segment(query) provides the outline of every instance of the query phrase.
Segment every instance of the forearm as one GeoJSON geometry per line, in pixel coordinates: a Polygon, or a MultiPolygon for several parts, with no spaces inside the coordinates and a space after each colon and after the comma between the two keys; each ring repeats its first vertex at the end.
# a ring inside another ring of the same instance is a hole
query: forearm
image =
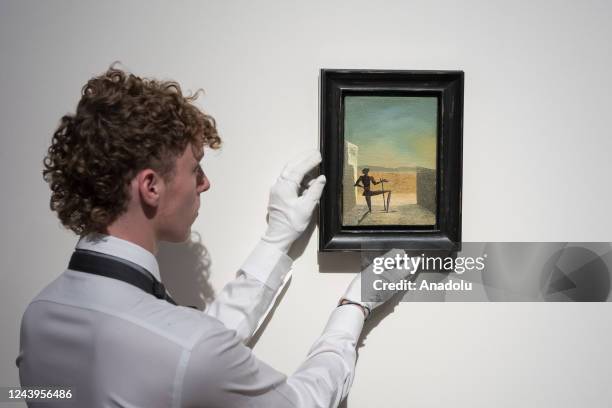
{"type": "Polygon", "coordinates": [[[292,259],[266,242],[259,242],[239,271],[235,280],[226,284],[215,300],[206,308],[206,313],[218,319],[229,329],[235,330],[244,344],[249,340],[266,316],[277,294],[286,281],[292,264],[292,259]]]}
{"type": "Polygon", "coordinates": [[[315,407],[336,407],[348,393],[352,384],[355,372],[356,355],[356,345],[364,323],[364,317],[362,311],[353,305],[346,305],[335,309],[332,313],[323,333],[312,346],[305,361],[300,366],[287,380],[288,385],[299,395],[302,406],[315,407]]]}

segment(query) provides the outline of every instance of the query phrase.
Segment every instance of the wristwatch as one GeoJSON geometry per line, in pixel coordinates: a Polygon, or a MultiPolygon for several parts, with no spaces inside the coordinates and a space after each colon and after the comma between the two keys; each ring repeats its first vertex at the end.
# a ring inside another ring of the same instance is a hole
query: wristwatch
{"type": "Polygon", "coordinates": [[[364,315],[364,320],[368,320],[367,319],[372,311],[366,306],[356,302],[343,298],[339,301],[337,308],[338,307],[346,305],[355,305],[360,307],[361,308],[364,315]]]}

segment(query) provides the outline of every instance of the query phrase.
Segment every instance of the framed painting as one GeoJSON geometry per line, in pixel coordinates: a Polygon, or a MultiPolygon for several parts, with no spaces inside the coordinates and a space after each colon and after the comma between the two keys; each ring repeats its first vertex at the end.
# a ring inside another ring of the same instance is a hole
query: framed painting
{"type": "Polygon", "coordinates": [[[451,251],[459,248],[461,239],[462,130],[464,73],[460,71],[420,71],[342,70],[322,69],[320,76],[320,146],[323,159],[320,170],[328,179],[322,198],[319,216],[319,251],[355,251],[397,248],[412,250],[438,250],[451,251]]]}

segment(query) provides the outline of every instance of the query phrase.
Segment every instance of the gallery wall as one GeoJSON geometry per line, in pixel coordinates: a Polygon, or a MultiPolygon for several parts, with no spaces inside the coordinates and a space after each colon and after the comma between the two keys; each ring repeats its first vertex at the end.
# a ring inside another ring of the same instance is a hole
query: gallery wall
{"type": "MultiPolygon", "coordinates": [[[[612,3],[604,1],[311,1],[136,1],[124,2],[4,0],[0,2],[0,177],[2,189],[0,279],[0,386],[18,385],[17,357],[20,317],[31,297],[64,270],[77,238],[63,229],[48,207],[49,191],[41,176],[41,161],[60,116],[73,110],[86,80],[117,61],[138,75],[178,80],[186,90],[206,90],[198,104],[215,117],[225,146],[218,152],[208,152],[203,165],[213,187],[202,196],[202,210],[193,228],[206,250],[208,280],[197,288],[218,292],[233,275],[265,229],[267,192],[286,161],[301,151],[318,146],[318,73],[320,68],[423,69],[465,70],[463,237],[467,241],[612,241],[610,177],[612,170],[608,102],[612,87],[609,80],[612,3]]],[[[612,337],[612,309],[608,303],[401,303],[370,324],[358,356],[357,373],[346,407],[602,407],[612,401],[612,389],[608,384],[612,337]]],[[[254,348],[258,357],[288,374],[295,370],[322,329],[330,312],[361,264],[358,254],[317,255],[317,228],[298,243],[292,279],[254,348]]],[[[185,301],[199,298],[190,281],[188,250],[170,245],[163,249],[162,275],[185,301]]]]}

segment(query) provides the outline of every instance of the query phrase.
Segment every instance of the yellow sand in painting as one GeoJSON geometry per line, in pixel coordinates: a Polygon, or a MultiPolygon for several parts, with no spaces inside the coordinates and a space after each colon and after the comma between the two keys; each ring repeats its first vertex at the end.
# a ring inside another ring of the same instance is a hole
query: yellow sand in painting
{"type": "MultiPolygon", "coordinates": [[[[359,188],[356,206],[343,214],[343,225],[431,225],[435,224],[435,214],[417,204],[417,184],[415,172],[407,172],[403,173],[370,171],[369,175],[373,177],[377,182],[382,178],[389,180],[383,184],[385,191],[392,191],[390,207],[390,212],[384,212],[383,195],[372,196],[372,213],[368,213],[365,199],[361,194],[364,190],[359,188]]],[[[371,191],[379,191],[383,188],[381,184],[371,185],[371,191]]]]}
{"type": "MultiPolygon", "coordinates": [[[[385,190],[391,190],[393,203],[397,205],[408,204],[416,204],[417,200],[416,193],[416,173],[402,173],[380,172],[370,172],[369,175],[373,177],[378,182],[382,177],[390,182],[385,182],[384,185],[385,190]]],[[[380,204],[382,205],[382,196],[374,196],[372,199],[373,203],[380,204]]],[[[381,190],[381,184],[371,186],[372,191],[377,191],[381,190]]],[[[361,193],[364,190],[358,189],[361,193]]]]}

